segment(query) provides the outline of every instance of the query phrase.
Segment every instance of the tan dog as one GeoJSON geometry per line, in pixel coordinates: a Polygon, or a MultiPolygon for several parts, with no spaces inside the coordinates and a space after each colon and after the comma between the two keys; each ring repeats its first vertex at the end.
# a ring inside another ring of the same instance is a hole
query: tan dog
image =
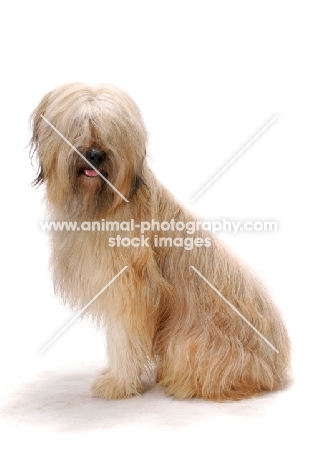
{"type": "Polygon", "coordinates": [[[105,85],[92,88],[84,84],[73,83],[58,88],[44,96],[32,116],[32,149],[37,152],[40,168],[35,184],[45,183],[47,204],[51,220],[85,222],[116,223],[109,226],[123,226],[123,231],[96,230],[54,231],[52,235],[52,258],[51,263],[56,292],[74,309],[80,310],[118,273],[127,267],[90,306],[85,313],[89,313],[99,326],[106,327],[108,366],[96,379],[91,388],[92,395],[103,398],[124,398],[142,392],[141,373],[147,369],[156,368],[156,381],[166,388],[166,393],[177,398],[201,397],[214,400],[239,399],[280,388],[287,382],[290,356],[289,339],[279,312],[261,284],[235,256],[215,237],[202,230],[190,234],[180,226],[191,226],[195,220],[156,179],[146,163],[147,136],[139,109],[127,94],[116,87],[105,85]],[[143,240],[141,223],[151,222],[151,229],[143,240]],[[246,318],[245,322],[236,310],[246,318]]]}

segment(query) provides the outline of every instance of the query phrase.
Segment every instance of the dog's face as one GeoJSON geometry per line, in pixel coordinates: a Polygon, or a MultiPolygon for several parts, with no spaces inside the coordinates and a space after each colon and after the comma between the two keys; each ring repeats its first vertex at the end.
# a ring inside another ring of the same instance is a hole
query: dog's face
{"type": "Polygon", "coordinates": [[[33,184],[45,183],[48,202],[61,213],[76,216],[100,216],[112,211],[121,203],[125,203],[124,197],[128,200],[133,196],[141,180],[142,168],[145,161],[146,147],[146,133],[139,109],[131,98],[124,91],[109,85],[102,85],[94,88],[78,83],[72,83],[58,88],[44,96],[32,115],[32,136],[31,143],[33,152],[36,151],[39,163],[39,173],[33,184]]]}

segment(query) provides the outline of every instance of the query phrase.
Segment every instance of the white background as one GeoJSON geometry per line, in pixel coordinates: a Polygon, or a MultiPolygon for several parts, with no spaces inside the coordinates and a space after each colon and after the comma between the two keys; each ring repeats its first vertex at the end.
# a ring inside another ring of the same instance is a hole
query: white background
{"type": "Polygon", "coordinates": [[[1,282],[2,290],[0,334],[1,368],[1,456],[5,459],[4,466],[15,466],[19,463],[35,466],[81,466],[92,463],[102,466],[215,466],[281,466],[286,463],[309,467],[308,435],[311,413],[311,300],[311,208],[311,85],[312,81],[311,50],[312,38],[310,1],[260,1],[94,1],[90,1],[10,2],[1,11],[1,185],[1,282]],[[92,376],[104,363],[104,337],[87,324],[76,322],[41,356],[38,351],[73,317],[54,296],[48,272],[48,240],[38,224],[45,217],[41,191],[29,187],[34,175],[26,149],[29,139],[28,117],[43,95],[53,87],[71,81],[82,81],[90,84],[111,83],[123,88],[135,99],[142,111],[150,136],[149,153],[156,175],[187,207],[206,219],[259,220],[277,220],[277,233],[220,234],[224,241],[258,272],[282,310],[293,344],[294,384],[285,391],[252,400],[219,404],[197,400],[178,402],[164,396],[163,391],[150,385],[144,395],[127,401],[103,401],[89,398],[88,386],[92,376]],[[190,200],[275,114],[279,118],[238,159],[227,171],[191,205],[190,200]]]}

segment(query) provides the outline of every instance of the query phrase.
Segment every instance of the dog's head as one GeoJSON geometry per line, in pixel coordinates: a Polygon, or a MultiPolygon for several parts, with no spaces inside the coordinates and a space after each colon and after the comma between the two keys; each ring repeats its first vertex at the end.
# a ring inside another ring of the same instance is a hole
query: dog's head
{"type": "Polygon", "coordinates": [[[49,203],[57,209],[68,213],[101,215],[112,211],[120,204],[130,200],[140,184],[142,171],[146,153],[147,136],[140,111],[132,99],[120,89],[110,85],[101,85],[93,88],[82,83],[72,83],[60,87],[45,95],[31,116],[32,131],[31,146],[32,154],[37,153],[39,169],[34,185],[45,183],[49,203]]]}

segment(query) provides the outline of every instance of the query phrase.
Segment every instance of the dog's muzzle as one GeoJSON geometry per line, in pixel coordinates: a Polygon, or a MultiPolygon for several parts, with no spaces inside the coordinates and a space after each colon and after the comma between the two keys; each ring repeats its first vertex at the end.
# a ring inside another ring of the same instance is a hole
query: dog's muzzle
{"type": "MultiPolygon", "coordinates": [[[[106,154],[102,149],[98,148],[91,148],[86,151],[85,156],[88,161],[93,166],[97,169],[99,168],[105,159],[106,158],[106,154]]],[[[90,177],[94,177],[98,176],[98,173],[91,167],[87,168],[83,171],[86,176],[90,177]]]]}

